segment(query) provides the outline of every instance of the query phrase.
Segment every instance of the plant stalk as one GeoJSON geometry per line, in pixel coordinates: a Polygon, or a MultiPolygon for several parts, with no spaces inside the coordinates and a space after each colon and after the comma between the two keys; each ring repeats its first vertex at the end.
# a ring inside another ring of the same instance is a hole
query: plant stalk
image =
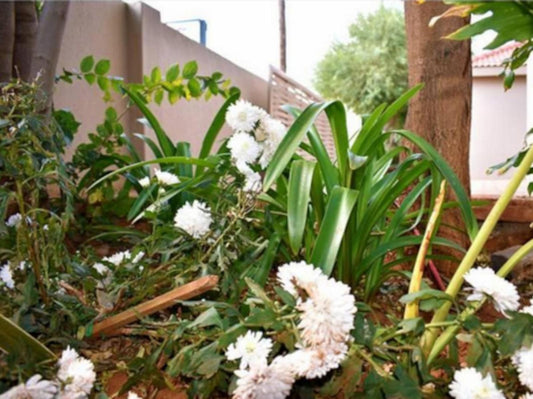
{"type": "MultiPolygon", "coordinates": [[[[529,252],[533,250],[533,239],[525,244],[507,260],[507,261],[498,271],[497,275],[503,278],[505,278],[513,269],[529,252]]],[[[430,364],[450,342],[460,329],[460,325],[455,325],[446,329],[443,334],[441,334],[434,344],[428,357],[428,364],[430,364]]],[[[485,301],[481,300],[476,306],[467,309],[461,313],[460,318],[464,320],[468,316],[477,312],[481,307],[485,301]]]]}
{"type": "MultiPolygon", "coordinates": [[[[503,193],[494,205],[456,271],[449,284],[446,292],[454,300],[462,286],[463,280],[463,276],[471,269],[502,214],[511,200],[514,194],[522,181],[527,174],[533,162],[533,146],[531,146],[524,157],[503,193]]],[[[438,332],[435,328],[426,331],[422,339],[422,346],[427,354],[431,352],[437,337],[438,332]]],[[[437,311],[432,318],[431,323],[438,323],[443,321],[447,318],[452,302],[446,302],[437,311]]]]}
{"type": "MultiPolygon", "coordinates": [[[[415,293],[420,291],[421,284],[423,276],[426,257],[437,222],[441,212],[446,190],[446,179],[441,182],[440,190],[435,202],[434,208],[428,221],[421,245],[416,258],[414,268],[409,287],[409,294],[415,293]]],[[[417,317],[419,313],[419,301],[414,301],[407,304],[404,313],[404,320],[417,317]]]]}

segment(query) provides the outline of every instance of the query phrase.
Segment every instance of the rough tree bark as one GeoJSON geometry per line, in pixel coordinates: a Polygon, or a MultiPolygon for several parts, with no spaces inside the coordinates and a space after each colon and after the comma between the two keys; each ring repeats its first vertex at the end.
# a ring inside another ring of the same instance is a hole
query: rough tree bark
{"type": "Polygon", "coordinates": [[[13,76],[20,76],[21,79],[26,81],[30,78],[30,74],[33,50],[37,34],[38,24],[37,14],[34,1],[17,1],[15,4],[15,41],[13,59],[13,67],[18,69],[13,72],[13,76]]]}
{"type": "Polygon", "coordinates": [[[11,77],[13,65],[14,37],[15,25],[15,7],[13,1],[7,1],[3,2],[0,2],[0,82],[8,81],[11,77]]]}
{"type": "Polygon", "coordinates": [[[40,17],[39,26],[32,59],[30,77],[33,78],[39,76],[39,82],[46,97],[44,112],[50,109],[52,98],[56,66],[60,52],[61,42],[66,22],[67,13],[70,3],[67,1],[49,1],[45,3],[42,13],[40,17]]]}
{"type": "MultiPolygon", "coordinates": [[[[472,79],[470,41],[455,41],[443,39],[443,37],[468,23],[468,19],[456,17],[442,19],[433,27],[428,26],[432,17],[442,14],[449,6],[437,1],[430,1],[420,4],[414,1],[406,1],[404,5],[406,26],[409,75],[409,86],[423,82],[426,87],[410,102],[406,122],[406,128],[420,135],[429,141],[448,162],[455,171],[466,190],[470,192],[469,158],[472,79]]],[[[458,210],[444,212],[440,234],[453,240],[464,246],[468,244],[467,236],[444,225],[464,228],[464,223],[458,210]]],[[[440,269],[449,274],[456,268],[456,262],[440,262],[440,269]]]]}

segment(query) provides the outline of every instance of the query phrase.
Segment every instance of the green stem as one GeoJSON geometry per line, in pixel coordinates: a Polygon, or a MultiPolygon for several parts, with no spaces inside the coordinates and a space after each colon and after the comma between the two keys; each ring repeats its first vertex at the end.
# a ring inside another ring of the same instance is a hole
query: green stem
{"type": "MultiPolygon", "coordinates": [[[[456,271],[449,284],[446,293],[455,299],[463,283],[463,276],[471,269],[489,237],[500,217],[506,208],[520,184],[528,173],[529,169],[533,162],[533,146],[531,146],[524,157],[503,193],[494,205],[456,271]]],[[[432,349],[437,338],[438,331],[434,328],[426,331],[422,339],[422,346],[427,354],[434,351],[432,349]]],[[[451,302],[447,302],[433,315],[432,323],[436,323],[444,321],[447,317],[451,306],[451,302]]]]}
{"type": "MultiPolygon", "coordinates": [[[[432,362],[450,342],[460,329],[460,325],[458,325],[447,328],[439,337],[431,349],[428,358],[428,365],[432,362]]],[[[505,278],[513,269],[529,252],[533,250],[533,239],[525,244],[509,258],[505,264],[498,271],[497,275],[503,278],[505,278]]],[[[462,312],[459,318],[464,320],[468,316],[477,312],[486,300],[481,300],[477,305],[462,312]]]]}

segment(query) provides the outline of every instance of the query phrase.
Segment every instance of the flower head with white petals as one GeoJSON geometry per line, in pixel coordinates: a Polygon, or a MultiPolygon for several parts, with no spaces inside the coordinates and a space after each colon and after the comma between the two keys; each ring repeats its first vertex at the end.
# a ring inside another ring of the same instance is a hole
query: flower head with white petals
{"type": "Polygon", "coordinates": [[[127,399],[143,399],[135,393],[136,392],[129,391],[128,394],[127,399]]]}
{"type": "Polygon", "coordinates": [[[271,339],[263,338],[263,334],[260,332],[255,332],[249,331],[244,335],[237,338],[236,343],[229,345],[226,354],[227,360],[234,360],[241,359],[240,368],[243,369],[256,363],[262,363],[266,364],[268,356],[272,347],[272,343],[271,339]]]}
{"type": "Polygon", "coordinates": [[[13,277],[12,271],[10,267],[9,263],[4,264],[0,269],[0,283],[2,283],[5,287],[9,289],[13,289],[15,287],[15,283],[13,277]]]}
{"type": "Polygon", "coordinates": [[[138,180],[138,182],[141,186],[141,187],[145,188],[149,186],[150,184],[150,177],[146,176],[138,180]]]}
{"type": "Polygon", "coordinates": [[[490,297],[493,301],[496,309],[504,314],[507,311],[516,311],[519,306],[519,296],[516,287],[511,283],[501,277],[497,276],[493,270],[489,268],[482,268],[478,267],[471,270],[464,275],[464,279],[473,287],[473,293],[468,296],[467,300],[472,301],[477,301],[482,300],[484,296],[490,297]]]}
{"type": "Polygon", "coordinates": [[[258,107],[253,105],[247,101],[243,100],[240,100],[233,104],[229,107],[226,113],[226,121],[233,130],[239,132],[249,132],[253,130],[260,119],[265,113],[265,111],[258,107]]]}
{"type": "Polygon", "coordinates": [[[233,399],[284,399],[289,395],[294,381],[294,376],[288,372],[275,361],[269,365],[259,363],[255,363],[248,370],[240,369],[235,372],[238,378],[237,382],[237,386],[233,393],[233,399]]]}
{"type": "Polygon", "coordinates": [[[74,350],[68,347],[67,349],[63,351],[61,358],[58,362],[59,370],[57,374],[59,379],[63,383],[63,388],[60,394],[59,398],[84,398],[88,396],[91,391],[96,378],[96,374],[94,370],[94,366],[91,361],[81,356],[74,350]]]}
{"type": "Polygon", "coordinates": [[[176,175],[166,171],[162,171],[158,169],[158,170],[155,171],[155,176],[157,180],[158,183],[162,185],[172,185],[176,184],[180,182],[179,178],[176,175]]]}
{"type": "Polygon", "coordinates": [[[529,347],[530,348],[525,347],[521,349],[516,352],[512,359],[513,364],[517,367],[519,380],[525,386],[530,390],[533,390],[533,346],[529,347]]]}
{"type": "Polygon", "coordinates": [[[195,200],[192,204],[188,202],[178,210],[174,218],[175,226],[185,231],[194,238],[198,239],[206,235],[210,230],[210,226],[213,221],[210,210],[206,203],[195,200]]]}
{"type": "Polygon", "coordinates": [[[232,158],[236,162],[237,166],[240,163],[250,164],[255,162],[261,154],[261,147],[250,134],[242,132],[238,132],[231,136],[227,143],[227,147],[229,148],[232,158]]]}
{"type": "Polygon", "coordinates": [[[506,399],[502,392],[498,390],[490,375],[483,377],[482,374],[473,368],[465,368],[455,372],[454,379],[450,385],[450,395],[456,399],[506,399]]]}

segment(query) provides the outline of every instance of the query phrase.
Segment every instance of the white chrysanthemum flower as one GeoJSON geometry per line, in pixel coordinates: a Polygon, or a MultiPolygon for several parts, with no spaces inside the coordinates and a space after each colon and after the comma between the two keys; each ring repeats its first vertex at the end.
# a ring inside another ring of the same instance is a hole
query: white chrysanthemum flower
{"type": "Polygon", "coordinates": [[[80,357],[76,350],[72,348],[69,345],[65,350],[63,350],[60,358],[58,361],[58,365],[60,369],[60,373],[64,371],[69,367],[72,362],[80,357]]]}
{"type": "Polygon", "coordinates": [[[454,379],[450,385],[450,395],[456,399],[505,399],[503,393],[498,390],[490,375],[483,377],[482,374],[473,368],[465,368],[454,372],[454,379]]]}
{"type": "Polygon", "coordinates": [[[183,230],[196,239],[200,238],[209,232],[211,223],[213,221],[211,216],[210,209],[205,203],[196,200],[191,204],[188,202],[178,210],[174,218],[175,226],[183,230]]]}
{"type": "Polygon", "coordinates": [[[176,184],[180,182],[179,177],[169,172],[158,170],[156,170],[155,173],[156,178],[158,182],[162,185],[171,185],[176,184]]]}
{"type": "Polygon", "coordinates": [[[131,258],[131,262],[134,264],[138,263],[144,256],[146,254],[142,251],[141,251],[136,254],[136,255],[132,260],[131,258]]]}
{"type": "Polygon", "coordinates": [[[23,271],[30,267],[30,263],[28,261],[24,260],[20,262],[19,263],[17,267],[18,270],[23,271]]]}
{"type": "Polygon", "coordinates": [[[301,330],[301,337],[306,346],[316,347],[321,346],[329,346],[345,342],[349,339],[351,329],[353,328],[354,316],[357,310],[355,306],[355,298],[351,295],[349,286],[331,279],[320,279],[317,286],[305,290],[309,297],[297,305],[297,309],[301,311],[301,320],[297,327],[301,330]]]}
{"type": "Polygon", "coordinates": [[[26,381],[28,382],[14,387],[0,395],[0,399],[52,399],[56,397],[57,387],[54,382],[42,379],[42,375],[36,374],[26,381]]]}
{"type": "Polygon", "coordinates": [[[521,313],[525,313],[530,315],[533,316],[533,304],[528,305],[530,306],[526,306],[522,308],[519,312],[521,313]]]}
{"type": "Polygon", "coordinates": [[[68,364],[68,367],[60,367],[58,374],[58,376],[65,385],[60,397],[68,398],[69,397],[87,397],[91,392],[96,376],[93,363],[89,360],[83,357],[79,357],[68,364]]]}
{"type": "Polygon", "coordinates": [[[292,262],[285,264],[278,268],[277,277],[278,282],[279,282],[284,290],[288,292],[296,298],[299,298],[297,286],[305,290],[317,285],[319,280],[327,279],[320,269],[319,269],[302,261],[300,262],[292,262]]]}
{"type": "Polygon", "coordinates": [[[15,284],[12,273],[9,263],[6,263],[5,265],[0,268],[0,279],[7,288],[12,289],[15,287],[15,284]]]}
{"type": "Polygon", "coordinates": [[[245,183],[243,187],[243,191],[245,192],[249,192],[256,193],[262,190],[262,180],[260,174],[256,172],[252,172],[254,173],[247,174],[245,179],[245,183]]]}
{"type": "Polygon", "coordinates": [[[150,177],[146,176],[138,180],[138,182],[141,186],[141,187],[145,188],[149,186],[150,184],[150,177]]]}
{"type": "Polygon", "coordinates": [[[122,264],[123,262],[128,261],[131,257],[131,252],[128,250],[124,251],[119,252],[107,257],[104,257],[103,260],[112,263],[113,265],[118,266],[122,264]]]}
{"type": "Polygon", "coordinates": [[[240,100],[228,107],[226,114],[226,121],[233,130],[239,132],[249,132],[253,130],[260,118],[265,115],[265,111],[258,107],[253,105],[247,101],[240,100]]]}
{"type": "Polygon", "coordinates": [[[262,363],[267,364],[267,359],[272,347],[272,339],[264,338],[262,332],[256,332],[248,331],[245,335],[238,337],[236,343],[229,345],[226,352],[226,357],[231,360],[241,359],[240,366],[241,370],[247,367],[259,362],[262,363]]]}
{"type": "Polygon", "coordinates": [[[516,286],[501,277],[497,276],[493,270],[489,268],[482,268],[478,267],[471,270],[465,274],[464,278],[473,288],[473,293],[468,296],[467,300],[472,301],[479,301],[485,296],[492,298],[496,309],[504,314],[507,310],[516,311],[519,306],[519,297],[516,286]]]}
{"type": "Polygon", "coordinates": [[[128,394],[127,399],[143,399],[139,396],[134,392],[133,391],[129,391],[128,394]]]}
{"type": "Polygon", "coordinates": [[[279,363],[276,358],[271,365],[256,363],[251,366],[249,370],[240,369],[234,372],[238,376],[237,386],[233,393],[233,399],[283,399],[288,396],[294,382],[294,377],[291,373],[286,373],[284,367],[280,367],[279,363]]]}
{"type": "Polygon", "coordinates": [[[230,150],[231,156],[235,160],[236,164],[243,163],[250,164],[255,162],[261,154],[261,147],[250,134],[239,132],[230,137],[228,141],[227,146],[230,150]]]}
{"type": "Polygon", "coordinates": [[[297,378],[303,378],[312,379],[322,377],[332,370],[338,368],[341,362],[345,359],[348,348],[347,344],[338,344],[333,346],[315,349],[307,348],[299,349],[284,356],[276,358],[285,369],[285,372],[292,373],[297,378]]]}
{"type": "Polygon", "coordinates": [[[516,366],[518,370],[520,382],[530,390],[533,390],[533,347],[528,348],[523,348],[517,352],[513,358],[513,362],[516,366]]]}
{"type": "Polygon", "coordinates": [[[263,169],[267,167],[286,133],[286,128],[280,121],[269,116],[267,116],[261,120],[260,127],[256,131],[256,138],[259,131],[260,131],[259,136],[264,138],[261,143],[263,152],[259,160],[259,163],[263,169]]]}
{"type": "Polygon", "coordinates": [[[110,274],[111,270],[105,265],[101,263],[98,262],[98,263],[93,264],[93,267],[100,275],[105,276],[109,274],[110,274]]]}
{"type": "Polygon", "coordinates": [[[8,217],[5,223],[7,227],[14,227],[18,226],[22,219],[22,215],[20,213],[16,213],[8,217]]]}

